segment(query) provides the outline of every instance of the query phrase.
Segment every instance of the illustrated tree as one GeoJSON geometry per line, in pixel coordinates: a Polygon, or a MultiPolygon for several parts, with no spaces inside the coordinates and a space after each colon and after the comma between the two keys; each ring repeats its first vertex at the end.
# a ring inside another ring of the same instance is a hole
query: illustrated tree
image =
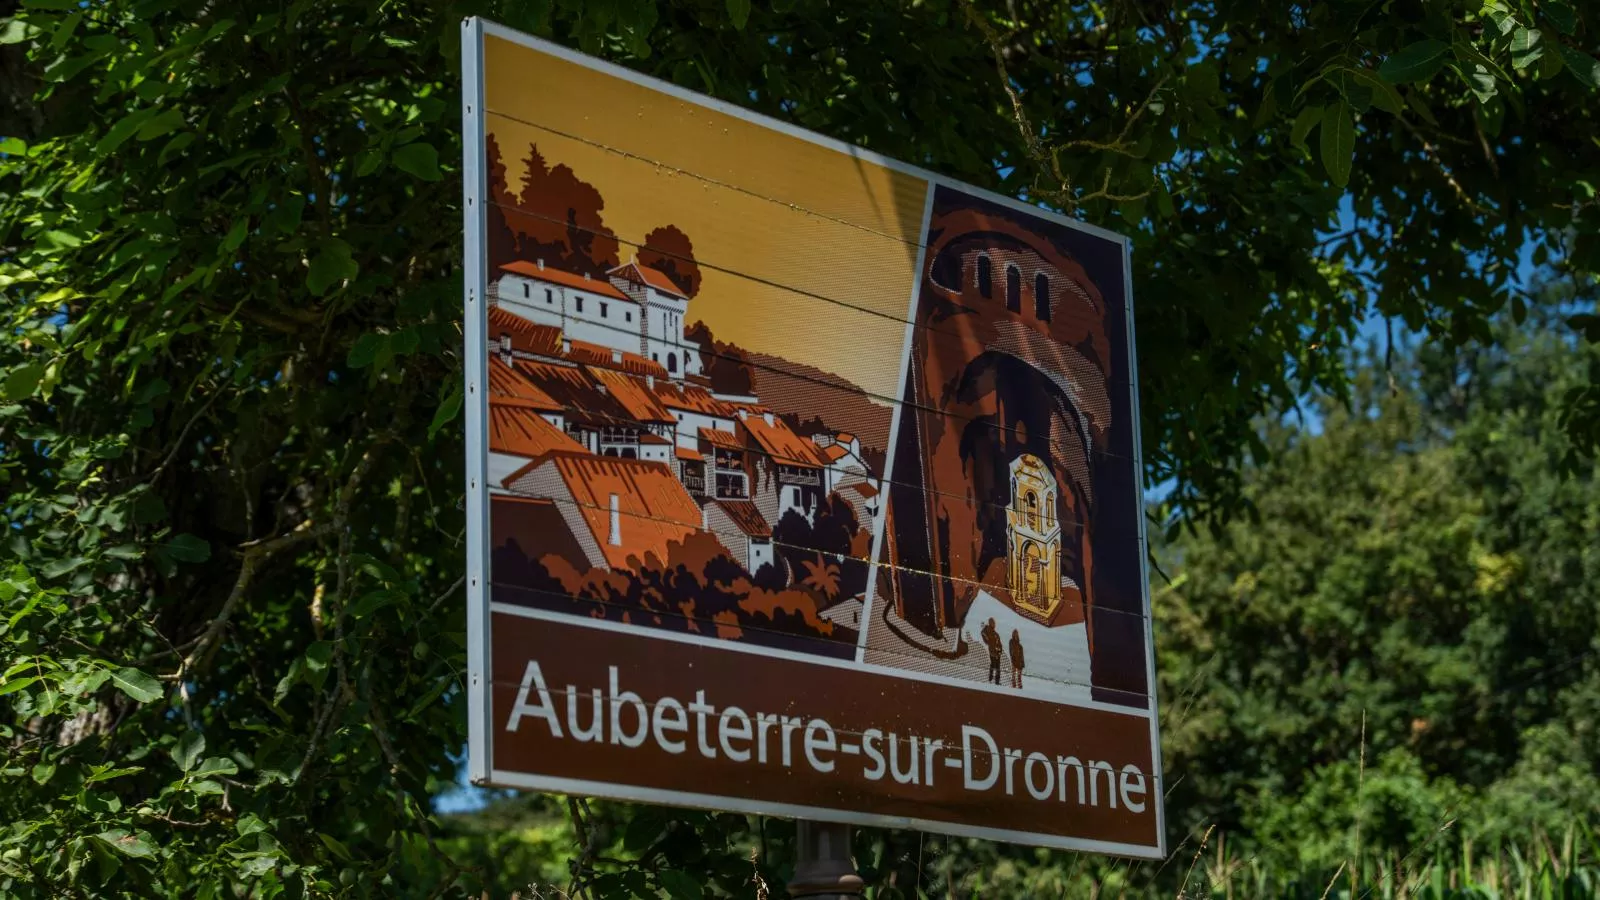
{"type": "MultiPolygon", "coordinates": [[[[545,259],[556,267],[600,277],[618,263],[619,241],[603,223],[604,199],[594,186],[580,179],[569,166],[559,163],[551,166],[536,145],[530,145],[527,157],[522,160],[523,174],[515,205],[502,211],[509,226],[518,236],[517,253],[525,260],[545,259]]],[[[488,147],[492,168],[498,166],[496,144],[488,147]]]]}
{"type": "MultiPolygon", "coordinates": [[[[1255,426],[1313,391],[1349,396],[1345,351],[1370,302],[1446,347],[1493,340],[1493,315],[1527,306],[1515,274],[1525,252],[1591,292],[1600,257],[1594,176],[1600,19],[1561,0],[1464,6],[1433,0],[1378,6],[1328,0],[1273,17],[1254,4],[968,2],[755,5],[736,0],[547,4],[349,0],[260,5],[158,0],[119,4],[0,0],[0,466],[6,539],[0,586],[0,885],[15,896],[431,895],[476,891],[487,871],[441,844],[429,799],[453,778],[464,727],[460,403],[459,18],[474,12],[836,138],[1082,217],[1132,236],[1147,479],[1175,481],[1172,510],[1194,522],[1219,521],[1251,504],[1240,463],[1271,451],[1255,426]]],[[[640,815],[630,865],[610,869],[586,849],[572,859],[573,888],[754,894],[742,817],[640,815]]],[[[596,268],[615,258],[575,173],[548,171],[567,207],[551,212],[575,261],[596,268]]],[[[1600,386],[1573,380],[1560,400],[1577,461],[1600,433],[1600,386]]],[[[776,887],[788,850],[777,827],[759,873],[776,887]]],[[[888,851],[863,856],[870,875],[899,864],[888,851]]],[[[1600,339],[1585,307],[1571,323],[1600,339]]]]}
{"type": "Polygon", "coordinates": [[[681,290],[691,299],[698,294],[701,280],[701,273],[694,256],[693,246],[688,236],[675,226],[667,225],[656,228],[647,234],[638,254],[639,263],[659,269],[681,290]]]}

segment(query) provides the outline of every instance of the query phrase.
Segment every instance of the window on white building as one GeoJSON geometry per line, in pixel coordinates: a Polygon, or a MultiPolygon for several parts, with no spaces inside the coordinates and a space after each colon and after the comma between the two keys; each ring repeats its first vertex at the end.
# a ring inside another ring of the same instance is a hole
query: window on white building
{"type": "Polygon", "coordinates": [[[545,294],[546,304],[553,304],[553,291],[549,289],[545,289],[545,294]]]}
{"type": "Polygon", "coordinates": [[[625,311],[625,321],[631,323],[632,320],[631,311],[625,311]]]}
{"type": "Polygon", "coordinates": [[[608,318],[608,304],[605,302],[600,302],[600,314],[602,318],[608,318]]]}
{"type": "Polygon", "coordinates": [[[524,290],[524,298],[526,299],[530,298],[531,294],[531,286],[525,283],[523,286],[524,290]]]}
{"type": "Polygon", "coordinates": [[[579,296],[575,300],[575,308],[578,313],[583,313],[583,297],[579,296]]]}
{"type": "Polygon", "coordinates": [[[669,352],[667,358],[667,368],[670,374],[678,372],[677,357],[675,353],[669,352]]]}

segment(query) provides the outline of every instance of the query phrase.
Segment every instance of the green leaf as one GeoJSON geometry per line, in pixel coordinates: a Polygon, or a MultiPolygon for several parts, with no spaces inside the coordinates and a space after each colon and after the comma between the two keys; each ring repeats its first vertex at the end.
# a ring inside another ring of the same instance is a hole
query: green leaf
{"type": "Polygon", "coordinates": [[[203,734],[193,730],[189,730],[180,735],[177,741],[170,750],[170,754],[181,770],[186,773],[194,769],[205,747],[205,739],[203,734]]]}
{"type": "Polygon", "coordinates": [[[6,680],[0,683],[0,696],[10,694],[25,688],[39,680],[37,676],[28,676],[26,677],[6,680]]]}
{"type": "Polygon", "coordinates": [[[137,139],[142,142],[149,141],[167,134],[177,129],[185,123],[184,117],[181,110],[175,109],[168,109],[158,114],[146,121],[138,128],[137,139]]]}
{"type": "Polygon", "coordinates": [[[98,156],[108,155],[136,133],[157,111],[151,107],[132,112],[126,115],[113,125],[95,146],[94,153],[98,156]]]}
{"type": "Polygon", "coordinates": [[[6,377],[0,392],[6,402],[14,402],[31,397],[45,374],[45,368],[42,364],[30,363],[15,368],[6,377]]]}
{"type": "Polygon", "coordinates": [[[443,427],[455,420],[462,406],[463,396],[461,385],[458,381],[452,387],[451,391],[439,405],[429,427],[429,439],[433,438],[443,427]]]}
{"type": "Polygon", "coordinates": [[[1570,328],[1583,332],[1586,340],[1591,343],[1600,344],[1600,315],[1584,313],[1571,316],[1566,321],[1570,328]]]}
{"type": "Polygon", "coordinates": [[[164,548],[167,554],[173,559],[180,562],[199,563],[204,562],[210,558],[211,550],[209,543],[200,538],[190,534],[185,533],[174,536],[165,543],[164,548]]]}
{"type": "Polygon", "coordinates": [[[260,817],[253,813],[247,813],[236,821],[236,830],[240,836],[244,837],[268,830],[268,826],[260,817]]]}
{"type": "Polygon", "coordinates": [[[29,23],[17,18],[8,18],[3,25],[0,25],[0,45],[16,44],[30,39],[40,32],[38,28],[29,23]]]}
{"type": "Polygon", "coordinates": [[[143,703],[151,702],[162,696],[163,692],[160,682],[151,676],[139,670],[130,668],[123,668],[110,673],[110,679],[113,684],[134,700],[143,703]]]}
{"type": "Polygon", "coordinates": [[[1378,108],[1395,115],[1402,115],[1406,103],[1396,88],[1372,71],[1364,69],[1348,69],[1348,73],[1352,79],[1359,82],[1371,91],[1371,102],[1378,108]]]}
{"type": "Polygon", "coordinates": [[[352,618],[358,620],[365,618],[393,602],[397,592],[385,589],[380,589],[369,592],[358,599],[348,608],[348,615],[352,618]]]}
{"type": "Polygon", "coordinates": [[[700,900],[704,895],[699,879],[685,871],[668,869],[661,871],[658,876],[661,885],[673,900],[700,900]]]}
{"type": "Polygon", "coordinates": [[[119,852],[131,857],[144,858],[153,855],[154,850],[149,842],[147,834],[140,832],[130,832],[124,829],[113,829],[93,835],[97,838],[119,852]]]}
{"type": "Polygon", "coordinates": [[[1539,8],[1544,14],[1557,28],[1562,34],[1571,35],[1576,30],[1578,19],[1575,9],[1565,0],[1547,0],[1539,4],[1539,8]]]}
{"type": "Polygon", "coordinates": [[[1567,70],[1584,86],[1592,91],[1600,90],[1600,62],[1585,53],[1562,44],[1558,45],[1560,56],[1567,70]]]}
{"type": "Polygon", "coordinates": [[[351,853],[343,843],[333,836],[319,832],[317,835],[321,841],[336,857],[345,862],[351,861],[352,857],[351,853]]]}
{"type": "Polygon", "coordinates": [[[1328,107],[1322,123],[1320,150],[1324,165],[1334,183],[1340,187],[1345,187],[1348,183],[1352,165],[1355,139],[1355,127],[1354,114],[1348,104],[1342,102],[1328,107]]]}
{"type": "Polygon", "coordinates": [[[309,680],[315,690],[321,690],[327,676],[327,671],[333,652],[333,644],[329,641],[315,641],[309,645],[304,654],[305,668],[309,675],[309,680]]]}
{"type": "Polygon", "coordinates": [[[61,250],[72,249],[82,245],[83,241],[81,237],[70,232],[54,229],[41,232],[35,243],[40,250],[47,252],[56,252],[61,250]]]}
{"type": "Polygon", "coordinates": [[[443,177],[439,167],[437,150],[429,143],[419,141],[402,146],[394,152],[393,161],[396,167],[424,181],[438,181],[443,177]]]}
{"type": "Polygon", "coordinates": [[[347,355],[346,364],[348,368],[355,369],[364,368],[372,364],[382,346],[387,340],[387,335],[373,332],[366,332],[359,337],[347,355]]]}
{"type": "Polygon", "coordinates": [[[233,225],[222,243],[222,252],[226,254],[235,251],[244,241],[248,233],[250,224],[248,216],[241,216],[233,225]]]}
{"type": "Polygon", "coordinates": [[[1519,27],[1515,32],[1510,43],[1510,49],[1513,65],[1516,69],[1527,69],[1543,55],[1542,34],[1540,30],[1519,27]]]}
{"type": "Polygon", "coordinates": [[[238,767],[235,761],[226,757],[209,757],[200,763],[193,773],[197,777],[206,777],[216,775],[230,775],[238,773],[238,767]]]}
{"type": "Polygon", "coordinates": [[[354,278],[359,273],[359,265],[353,260],[350,246],[342,240],[331,238],[311,261],[308,268],[307,285],[314,295],[320,296],[327,292],[336,283],[354,278]]]}
{"type": "Polygon", "coordinates": [[[135,774],[144,771],[143,767],[136,766],[132,767],[117,768],[110,764],[93,765],[90,775],[84,779],[84,784],[91,784],[111,780],[123,776],[135,774]]]}
{"type": "Polygon", "coordinates": [[[743,30],[747,24],[751,9],[750,0],[727,0],[727,9],[730,17],[736,29],[743,30]]]}
{"type": "Polygon", "coordinates": [[[12,156],[26,156],[28,144],[19,138],[13,137],[0,138],[0,154],[12,156]]]}
{"type": "Polygon", "coordinates": [[[32,777],[35,782],[41,785],[46,784],[54,774],[57,767],[54,763],[41,762],[35,765],[32,771],[32,777]]]}
{"type": "Polygon", "coordinates": [[[1309,134],[1322,120],[1324,113],[1323,107],[1319,105],[1307,105],[1297,116],[1292,127],[1291,138],[1293,146],[1304,147],[1309,134]]]}
{"type": "Polygon", "coordinates": [[[1427,39],[1412,44],[1387,58],[1378,70],[1380,76],[1392,84],[1401,84],[1428,80],[1443,66],[1445,55],[1451,47],[1448,43],[1434,39],[1427,39]]]}

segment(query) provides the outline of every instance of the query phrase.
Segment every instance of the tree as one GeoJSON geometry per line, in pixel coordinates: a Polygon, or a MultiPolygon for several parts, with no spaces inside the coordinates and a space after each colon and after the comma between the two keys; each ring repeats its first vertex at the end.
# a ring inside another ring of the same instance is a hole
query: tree
{"type": "Polygon", "coordinates": [[[1591,801],[1600,784],[1600,756],[1591,749],[1589,717],[1600,694],[1600,670],[1590,658],[1600,614],[1600,565],[1588,536],[1600,511],[1600,481],[1592,464],[1576,477],[1559,473],[1571,441],[1559,422],[1565,396],[1600,355],[1575,346],[1547,309],[1536,309],[1527,329],[1498,326],[1499,348],[1453,355],[1430,345],[1401,353],[1392,370],[1372,355],[1358,371],[1352,411],[1326,403],[1321,432],[1281,427],[1268,431],[1274,462],[1245,470],[1244,489],[1260,518],[1182,539],[1165,551],[1179,574],[1156,598],[1168,766],[1185,774],[1172,795],[1175,815],[1190,829],[1216,825],[1241,849],[1289,866],[1313,863],[1332,869],[1351,856],[1358,801],[1365,803],[1361,842],[1367,852],[1407,854],[1438,843],[1443,822],[1456,821],[1446,843],[1475,838],[1482,846],[1539,832],[1559,834],[1596,813],[1591,801]],[[1564,778],[1572,790],[1551,791],[1564,778]]]}
{"type": "MultiPolygon", "coordinates": [[[[550,167],[536,145],[530,144],[527,157],[522,161],[524,171],[515,207],[506,211],[506,218],[518,238],[517,252],[522,259],[543,259],[560,268],[601,277],[618,263],[619,241],[603,222],[604,199],[593,185],[581,180],[569,166],[562,164],[550,167]]],[[[490,166],[503,168],[497,157],[498,146],[489,145],[490,166]]]]}
{"type": "MultiPolygon", "coordinates": [[[[6,298],[0,356],[0,461],[8,551],[0,594],[6,764],[0,774],[0,879],[22,896],[203,896],[208,892],[421,896],[482,883],[436,841],[428,803],[463,742],[461,498],[457,22],[474,11],[762,113],[1009,194],[1044,202],[1133,236],[1148,478],[1174,478],[1184,514],[1204,520],[1240,508],[1240,460],[1265,449],[1253,424],[1313,389],[1345,393],[1344,352],[1372,289],[1382,310],[1447,341],[1483,339],[1494,311],[1520,302],[1512,274],[1526,241],[1588,288],[1600,254],[1593,180],[1595,15],[1560,1],[1464,8],[1432,0],[1381,8],[1327,1],[1264,17],[1258,4],[828,3],[535,4],[349,0],[269,5],[167,0],[89,5],[33,0],[0,5],[0,279],[6,298]],[[1348,198],[1357,228],[1336,224],[1348,198]]],[[[741,846],[712,841],[695,866],[748,868],[741,846]]],[[[612,253],[566,235],[564,248],[598,268],[612,253]]],[[[550,215],[574,227],[600,206],[572,203],[550,215]]],[[[578,193],[579,173],[549,174],[578,193]]]]}
{"type": "Polygon", "coordinates": [[[688,236],[671,224],[654,229],[648,234],[638,254],[638,259],[641,264],[653,267],[665,273],[672,282],[689,297],[693,298],[698,292],[702,275],[694,257],[693,245],[688,236]]]}

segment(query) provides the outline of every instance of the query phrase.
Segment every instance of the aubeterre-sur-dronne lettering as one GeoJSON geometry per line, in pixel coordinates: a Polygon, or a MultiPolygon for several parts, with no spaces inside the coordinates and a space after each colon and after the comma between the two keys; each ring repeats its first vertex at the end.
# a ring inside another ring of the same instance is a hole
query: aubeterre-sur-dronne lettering
{"type": "Polygon", "coordinates": [[[977,792],[996,791],[1037,800],[1146,813],[1149,787],[1146,773],[1136,764],[1058,755],[1045,748],[1004,747],[981,725],[965,724],[955,740],[923,735],[904,735],[874,727],[857,730],[838,728],[824,718],[783,715],[714,704],[705,689],[696,690],[691,701],[665,695],[650,699],[620,684],[617,666],[609,666],[606,687],[585,690],[570,684],[551,690],[537,661],[529,659],[503,729],[514,733],[529,727],[544,727],[557,739],[641,749],[648,742],[670,755],[696,753],[705,758],[790,768],[803,765],[816,772],[879,781],[887,777],[900,784],[933,787],[943,778],[959,779],[962,789],[977,792]]]}

